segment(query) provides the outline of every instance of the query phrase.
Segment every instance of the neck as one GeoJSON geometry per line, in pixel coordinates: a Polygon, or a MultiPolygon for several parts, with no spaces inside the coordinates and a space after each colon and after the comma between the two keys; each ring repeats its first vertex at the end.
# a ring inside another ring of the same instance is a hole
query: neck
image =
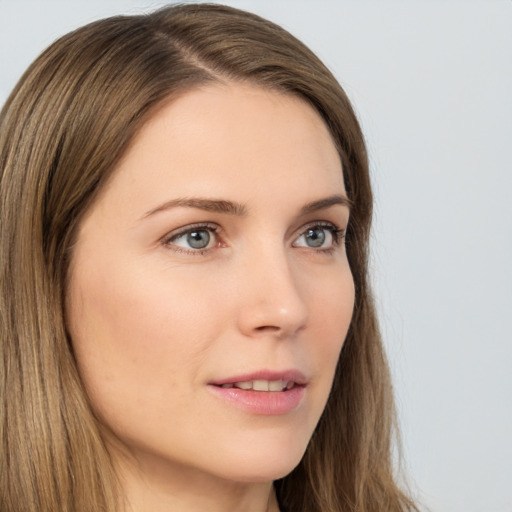
{"type": "Polygon", "coordinates": [[[136,466],[124,464],[118,468],[121,491],[124,506],[123,512],[199,512],[205,511],[212,512],[279,512],[279,509],[272,482],[236,482],[200,472],[198,470],[185,467],[157,468],[152,466],[151,471],[140,465],[136,466]]]}

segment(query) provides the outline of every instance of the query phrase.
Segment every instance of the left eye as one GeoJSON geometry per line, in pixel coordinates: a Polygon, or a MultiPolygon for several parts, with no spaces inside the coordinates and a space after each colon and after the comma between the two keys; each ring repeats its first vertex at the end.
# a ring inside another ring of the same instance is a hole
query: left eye
{"type": "Polygon", "coordinates": [[[316,249],[329,249],[336,245],[341,237],[340,231],[333,225],[326,226],[320,225],[308,227],[292,244],[296,247],[306,247],[316,249]]]}

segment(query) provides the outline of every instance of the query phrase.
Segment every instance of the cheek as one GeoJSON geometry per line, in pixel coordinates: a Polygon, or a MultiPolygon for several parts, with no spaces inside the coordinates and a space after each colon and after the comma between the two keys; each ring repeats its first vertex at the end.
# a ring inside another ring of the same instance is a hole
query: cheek
{"type": "Polygon", "coordinates": [[[339,286],[333,288],[330,293],[325,298],[324,307],[322,308],[321,321],[324,326],[326,339],[331,341],[325,344],[324,349],[323,357],[325,364],[330,374],[331,384],[333,379],[338,359],[346,337],[351,321],[353,313],[355,294],[353,278],[349,270],[343,273],[342,277],[339,281],[339,286]]]}
{"type": "Polygon", "coordinates": [[[348,265],[340,268],[329,277],[321,280],[322,286],[312,284],[307,295],[312,298],[310,302],[311,308],[311,315],[310,319],[311,333],[307,338],[308,346],[308,355],[313,372],[317,377],[318,392],[317,399],[317,415],[321,414],[331,389],[338,360],[349,328],[353,313],[355,292],[353,279],[348,265]]]}
{"type": "Polygon", "coordinates": [[[179,403],[184,393],[180,381],[191,375],[193,369],[205,355],[211,345],[211,339],[218,335],[217,320],[220,313],[218,300],[214,307],[214,299],[205,293],[193,294],[194,282],[166,282],[161,274],[158,279],[150,273],[136,273],[128,267],[123,268],[102,264],[102,272],[94,272],[93,265],[89,266],[90,272],[76,273],[71,279],[68,295],[68,324],[81,375],[95,407],[100,411],[115,411],[121,403],[123,408],[138,408],[150,402],[157,403],[162,400],[169,402],[169,390],[173,390],[175,402],[179,403]]]}
{"type": "Polygon", "coordinates": [[[340,351],[349,327],[353,313],[355,294],[354,281],[348,265],[344,265],[328,277],[324,276],[321,283],[313,281],[309,283],[309,290],[305,293],[312,298],[311,303],[313,321],[316,327],[323,331],[330,343],[321,344],[326,351],[340,351]]]}

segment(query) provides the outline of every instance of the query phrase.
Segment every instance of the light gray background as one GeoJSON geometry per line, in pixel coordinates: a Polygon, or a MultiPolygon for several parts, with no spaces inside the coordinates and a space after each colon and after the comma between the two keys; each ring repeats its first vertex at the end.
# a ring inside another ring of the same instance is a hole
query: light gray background
{"type": "MultiPolygon", "coordinates": [[[[383,331],[394,375],[404,445],[405,467],[417,497],[434,512],[512,512],[512,504],[512,238],[512,0],[331,0],[247,0],[223,2],[253,11],[281,24],[303,40],[329,64],[355,104],[368,140],[376,199],[376,220],[374,229],[373,272],[383,331]]],[[[56,37],[84,23],[110,14],[144,12],[166,3],[123,0],[97,1],[50,1],[0,0],[0,103],[4,101],[25,67],[56,37]]]]}

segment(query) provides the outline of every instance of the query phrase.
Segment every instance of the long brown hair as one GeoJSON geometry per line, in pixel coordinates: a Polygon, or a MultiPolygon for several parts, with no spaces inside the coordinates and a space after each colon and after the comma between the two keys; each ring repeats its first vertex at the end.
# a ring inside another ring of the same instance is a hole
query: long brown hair
{"type": "Polygon", "coordinates": [[[148,15],[115,17],[92,23],[61,38],[43,53],[24,74],[0,113],[0,256],[1,402],[0,511],[5,512],[83,512],[116,510],[118,488],[115,475],[78,374],[66,330],[63,308],[68,265],[79,221],[143,123],[162,103],[182,92],[210,81],[243,81],[296,95],[308,100],[327,123],[341,156],[347,192],[353,204],[347,236],[347,252],[356,287],[355,312],[339,362],[331,395],[305,455],[296,470],[274,484],[282,511],[297,512],[395,512],[414,509],[413,503],[396,487],[391,454],[394,414],[391,385],[368,283],[368,243],[372,209],[372,199],[364,139],[348,98],[331,73],[308,48],[280,27],[249,13],[220,5],[196,4],[169,7],[148,15]]]}

